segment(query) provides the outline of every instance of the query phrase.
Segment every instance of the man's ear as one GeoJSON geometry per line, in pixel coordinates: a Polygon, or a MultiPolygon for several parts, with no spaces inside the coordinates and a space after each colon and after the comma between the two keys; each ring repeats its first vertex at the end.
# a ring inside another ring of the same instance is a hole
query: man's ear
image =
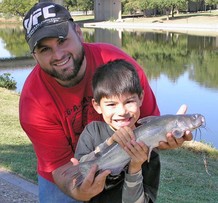
{"type": "Polygon", "coordinates": [[[38,61],[36,55],[33,53],[32,52],[32,56],[37,63],[38,61]]]}
{"type": "Polygon", "coordinates": [[[99,103],[96,102],[95,99],[92,99],[92,104],[94,108],[98,114],[102,114],[101,108],[99,103]]]}
{"type": "Polygon", "coordinates": [[[76,23],[76,25],[75,29],[77,34],[81,41],[82,42],[84,42],[84,39],[82,31],[79,25],[76,23]]]}

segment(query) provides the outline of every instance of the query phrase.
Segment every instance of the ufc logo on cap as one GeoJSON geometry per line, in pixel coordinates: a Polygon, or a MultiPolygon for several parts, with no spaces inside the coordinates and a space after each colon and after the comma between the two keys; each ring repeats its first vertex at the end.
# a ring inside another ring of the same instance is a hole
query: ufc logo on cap
{"type": "Polygon", "coordinates": [[[24,26],[26,29],[27,35],[29,35],[29,37],[33,34],[38,27],[42,24],[45,19],[49,18],[56,17],[56,13],[53,13],[48,10],[56,6],[52,5],[50,5],[43,8],[40,8],[36,10],[31,14],[29,18],[24,21],[24,26]],[[41,22],[38,21],[39,17],[41,22]]]}

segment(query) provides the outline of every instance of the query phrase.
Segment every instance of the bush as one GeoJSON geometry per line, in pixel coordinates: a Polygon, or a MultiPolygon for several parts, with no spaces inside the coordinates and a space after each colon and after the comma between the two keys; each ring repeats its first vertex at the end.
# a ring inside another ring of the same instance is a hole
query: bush
{"type": "Polygon", "coordinates": [[[16,89],[16,84],[17,84],[15,80],[12,78],[10,73],[5,73],[1,75],[0,76],[0,87],[6,88],[9,89],[16,89]]]}

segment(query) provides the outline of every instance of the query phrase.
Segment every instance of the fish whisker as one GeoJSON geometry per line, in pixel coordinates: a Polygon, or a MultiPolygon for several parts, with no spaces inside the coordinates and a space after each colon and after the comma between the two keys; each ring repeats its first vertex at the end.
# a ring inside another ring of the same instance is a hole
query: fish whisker
{"type": "Polygon", "coordinates": [[[204,152],[203,159],[204,165],[206,173],[207,173],[210,177],[211,175],[208,170],[208,164],[207,159],[205,154],[204,152]]]}

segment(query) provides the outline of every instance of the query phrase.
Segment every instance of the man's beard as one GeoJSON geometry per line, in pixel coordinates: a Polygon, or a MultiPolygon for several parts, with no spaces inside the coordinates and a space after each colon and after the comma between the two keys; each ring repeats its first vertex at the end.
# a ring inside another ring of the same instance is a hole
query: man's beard
{"type": "Polygon", "coordinates": [[[46,69],[44,69],[44,71],[53,77],[54,77],[62,81],[69,81],[77,77],[78,74],[81,68],[81,66],[83,62],[85,55],[84,49],[82,45],[81,51],[81,54],[79,56],[81,57],[75,58],[77,59],[73,58],[71,59],[73,59],[74,69],[72,73],[70,74],[66,74],[60,73],[54,69],[50,70],[46,69]]]}

